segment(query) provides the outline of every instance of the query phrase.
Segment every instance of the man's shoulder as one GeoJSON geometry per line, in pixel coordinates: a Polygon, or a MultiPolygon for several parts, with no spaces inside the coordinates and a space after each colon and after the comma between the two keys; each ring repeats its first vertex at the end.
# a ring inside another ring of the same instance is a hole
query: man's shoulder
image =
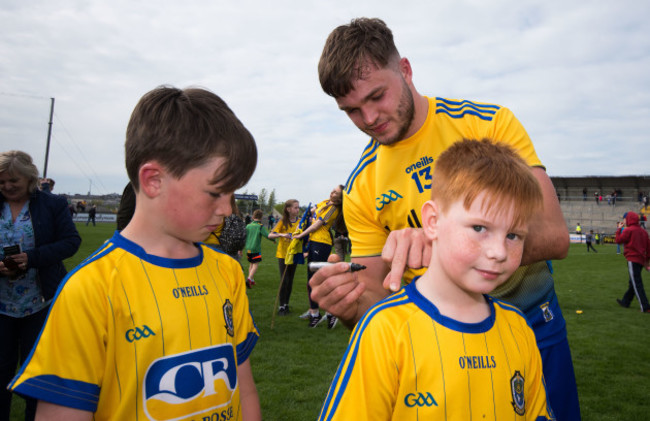
{"type": "Polygon", "coordinates": [[[370,172],[374,166],[373,164],[376,162],[379,150],[381,145],[375,139],[370,139],[362,151],[361,155],[357,163],[349,175],[344,186],[344,193],[348,194],[352,191],[355,184],[359,183],[358,179],[366,179],[362,184],[373,181],[371,177],[368,177],[370,172]]]}
{"type": "Polygon", "coordinates": [[[456,99],[440,97],[430,97],[429,100],[433,113],[453,119],[461,119],[467,117],[477,117],[482,120],[491,121],[500,110],[507,110],[507,108],[494,103],[463,99],[456,99]]]}

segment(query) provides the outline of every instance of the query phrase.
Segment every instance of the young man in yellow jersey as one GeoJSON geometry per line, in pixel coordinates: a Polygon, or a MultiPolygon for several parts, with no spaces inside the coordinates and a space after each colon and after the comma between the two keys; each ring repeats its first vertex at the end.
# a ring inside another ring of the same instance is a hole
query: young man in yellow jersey
{"type": "Polygon", "coordinates": [[[13,391],[39,399],[36,419],[97,420],[174,419],[179,420],[221,419],[242,420],[261,420],[261,412],[249,357],[259,335],[250,313],[243,273],[236,259],[201,243],[231,211],[230,201],[233,192],[250,180],[256,165],[257,150],[253,137],[221,98],[207,90],[160,87],[144,95],[133,111],[127,130],[125,149],[127,171],[137,198],[135,212],[129,223],[71,273],[55,296],[46,325],[31,355],[10,386],[13,391]]]}
{"type": "Polygon", "coordinates": [[[525,161],[542,188],[545,207],[530,220],[521,266],[493,295],[519,307],[533,327],[542,356],[550,401],[559,420],[580,419],[577,392],[564,321],[555,292],[549,260],[566,258],[569,245],[568,231],[552,184],[524,128],[509,109],[495,104],[424,96],[418,93],[413,82],[414,75],[409,60],[399,55],[391,31],[380,19],[359,18],[337,28],[328,37],[318,66],[321,85],[357,127],[372,138],[365,148],[344,189],[344,213],[352,246],[352,260],[369,268],[357,273],[345,272],[346,264],[320,269],[310,281],[314,299],[325,309],[338,316],[348,325],[354,325],[370,306],[399,288],[403,273],[406,283],[421,271],[428,262],[431,250],[424,238],[420,208],[428,199],[432,183],[431,176],[439,155],[451,145],[463,138],[494,138],[511,145],[525,161]]]}
{"type": "Polygon", "coordinates": [[[488,420],[548,420],[554,417],[546,399],[541,359],[534,335],[523,314],[515,307],[486,295],[505,282],[520,265],[529,220],[542,206],[541,188],[525,163],[510,147],[490,141],[464,140],[456,143],[440,155],[433,175],[431,197],[422,207],[422,226],[432,251],[427,271],[404,288],[370,308],[357,324],[321,411],[320,420],[409,420],[432,419],[459,420],[475,419],[488,420]]]}

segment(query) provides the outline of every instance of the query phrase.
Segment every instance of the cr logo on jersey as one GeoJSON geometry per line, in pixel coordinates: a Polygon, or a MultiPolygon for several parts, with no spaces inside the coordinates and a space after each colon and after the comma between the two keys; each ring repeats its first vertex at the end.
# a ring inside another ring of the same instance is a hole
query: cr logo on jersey
{"type": "Polygon", "coordinates": [[[516,414],[523,416],[525,413],[524,383],[524,379],[519,371],[516,371],[511,379],[511,390],[513,399],[512,404],[516,414]]]}
{"type": "Polygon", "coordinates": [[[426,407],[434,406],[438,406],[437,403],[431,394],[432,393],[426,392],[428,393],[410,393],[405,396],[404,402],[407,407],[414,407],[416,406],[421,407],[428,406],[426,407]]]}
{"type": "Polygon", "coordinates": [[[150,336],[155,336],[155,334],[146,324],[141,327],[136,327],[132,329],[127,330],[125,335],[127,342],[133,342],[144,338],[148,338],[150,336]]]}
{"type": "Polygon", "coordinates": [[[379,211],[383,209],[385,205],[389,204],[390,202],[395,201],[402,197],[401,195],[393,190],[389,190],[388,193],[384,193],[379,197],[376,198],[376,209],[379,211]]]}
{"type": "Polygon", "coordinates": [[[149,367],[145,375],[143,385],[143,401],[145,413],[152,420],[171,420],[188,417],[227,406],[231,403],[233,395],[237,387],[236,361],[232,345],[226,344],[161,358],[153,362],[149,367]],[[189,408],[201,408],[200,412],[192,412],[189,408]]]}

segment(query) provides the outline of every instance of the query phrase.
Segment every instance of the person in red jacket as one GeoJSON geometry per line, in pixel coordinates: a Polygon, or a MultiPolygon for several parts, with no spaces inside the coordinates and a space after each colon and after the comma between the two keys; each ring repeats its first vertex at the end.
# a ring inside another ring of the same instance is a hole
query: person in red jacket
{"type": "Polygon", "coordinates": [[[617,299],[617,302],[624,307],[628,308],[635,295],[638,300],[643,313],[650,313],[650,305],[647,298],[642,281],[641,272],[643,267],[650,271],[650,238],[645,230],[639,226],[639,215],[633,212],[628,212],[625,216],[625,229],[623,229],[624,224],[619,221],[615,239],[617,244],[624,244],[624,255],[628,263],[629,279],[629,287],[622,299],[617,299]]]}

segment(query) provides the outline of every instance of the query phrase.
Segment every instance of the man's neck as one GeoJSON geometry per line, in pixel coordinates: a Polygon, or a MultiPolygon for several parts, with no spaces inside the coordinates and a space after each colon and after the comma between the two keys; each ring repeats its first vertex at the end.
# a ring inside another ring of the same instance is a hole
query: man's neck
{"type": "Polygon", "coordinates": [[[422,127],[425,123],[428,116],[429,106],[429,99],[426,97],[419,94],[414,88],[410,88],[413,96],[414,110],[413,119],[410,125],[409,129],[401,140],[407,139],[411,137],[417,133],[422,127]]]}

